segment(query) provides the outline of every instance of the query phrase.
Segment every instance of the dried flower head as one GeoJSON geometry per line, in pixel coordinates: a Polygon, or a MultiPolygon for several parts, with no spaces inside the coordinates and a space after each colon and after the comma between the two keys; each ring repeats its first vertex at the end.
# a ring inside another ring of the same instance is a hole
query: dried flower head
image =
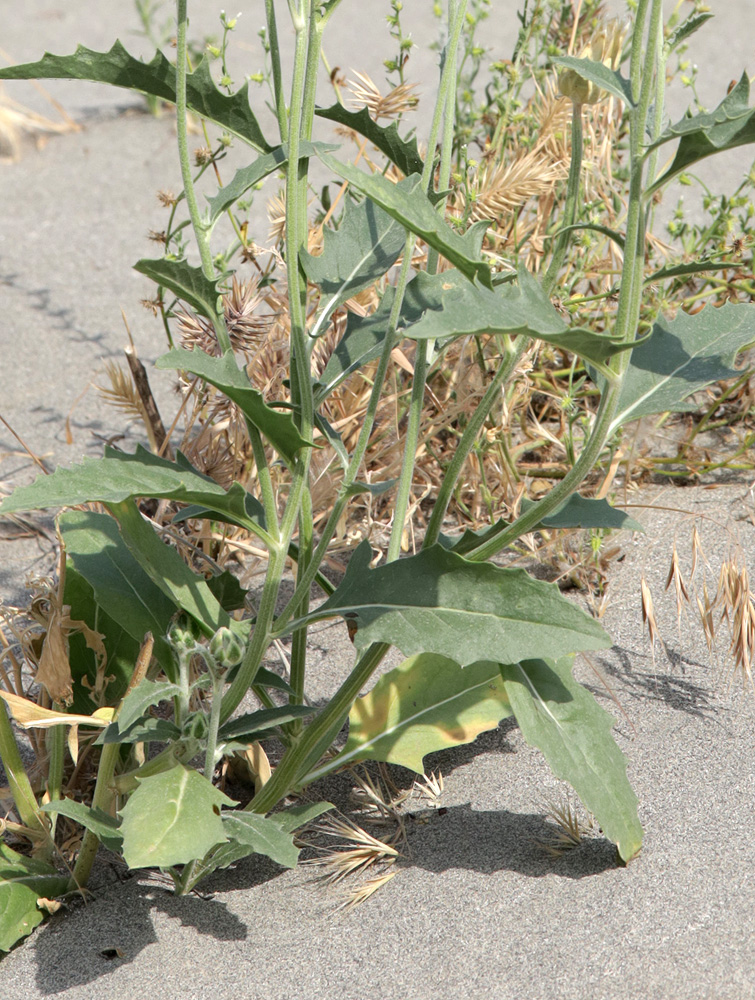
{"type": "MultiPolygon", "coordinates": [[[[239,282],[234,275],[231,290],[223,296],[224,315],[232,347],[248,358],[257,350],[260,340],[268,330],[273,318],[271,314],[257,312],[266,299],[259,290],[257,280],[253,278],[245,282],[239,282]]],[[[177,314],[178,334],[183,344],[189,349],[198,348],[211,355],[218,356],[220,352],[216,336],[211,323],[206,318],[180,310],[177,314]]]]}
{"type": "Polygon", "coordinates": [[[194,150],[194,159],[197,166],[202,166],[210,162],[212,158],[212,151],[210,147],[205,146],[199,147],[194,150]]]}
{"type": "Polygon", "coordinates": [[[162,189],[157,192],[157,197],[163,207],[170,208],[176,204],[177,200],[176,195],[171,191],[166,189],[162,189]]]}
{"type": "Polygon", "coordinates": [[[348,88],[354,96],[349,103],[356,107],[366,106],[371,117],[377,122],[380,118],[395,119],[417,107],[419,99],[415,92],[416,84],[403,83],[392,89],[387,95],[383,96],[376,85],[368,75],[356,72],[357,81],[349,81],[348,88]]]}

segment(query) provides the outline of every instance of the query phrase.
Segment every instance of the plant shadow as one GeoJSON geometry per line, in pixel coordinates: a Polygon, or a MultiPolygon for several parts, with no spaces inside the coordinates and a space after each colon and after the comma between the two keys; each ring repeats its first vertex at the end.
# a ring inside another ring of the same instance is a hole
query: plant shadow
{"type": "MultiPolygon", "coordinates": [[[[233,879],[215,879],[215,892],[197,892],[181,897],[173,895],[172,886],[159,884],[152,878],[138,875],[128,878],[115,892],[112,882],[87,901],[78,901],[52,919],[25,947],[32,947],[36,964],[35,982],[41,995],[52,996],[110,975],[126,962],[134,961],[143,949],[159,941],[153,918],[156,911],[185,927],[193,927],[199,934],[230,942],[247,940],[249,928],[217,894],[224,889],[252,889],[278,876],[284,870],[266,858],[256,856],[253,863],[233,869],[233,879]]],[[[210,888],[210,878],[205,885],[210,888]]]]}

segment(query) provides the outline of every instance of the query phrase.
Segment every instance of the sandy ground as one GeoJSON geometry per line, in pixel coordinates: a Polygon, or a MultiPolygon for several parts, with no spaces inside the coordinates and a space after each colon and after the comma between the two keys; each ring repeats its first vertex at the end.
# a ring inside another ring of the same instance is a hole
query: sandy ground
{"type": "MultiPolygon", "coordinates": [[[[648,837],[642,855],[626,869],[616,867],[611,846],[597,835],[560,860],[546,857],[532,842],[543,833],[544,801],[562,792],[539,754],[525,745],[517,728],[507,724],[468,748],[426,762],[445,773],[444,814],[426,804],[411,825],[399,874],[364,907],[336,914],[335,898],[312,887],[305,871],[283,873],[263,860],[245,863],[207,886],[211,898],[175,899],[157,880],[135,879],[113,885],[62,920],[55,920],[1,963],[0,986],[8,1000],[61,996],[68,1000],[206,998],[421,1000],[425,998],[485,997],[536,1000],[579,995],[614,1000],[743,1000],[755,996],[753,819],[755,739],[752,697],[727,684],[725,645],[712,657],[692,618],[678,625],[673,597],[661,597],[675,533],[687,557],[691,515],[700,515],[706,553],[715,570],[733,545],[753,558],[753,496],[744,481],[716,489],[655,490],[636,499],[665,508],[639,513],[648,535],[622,538],[624,558],[613,565],[605,623],[617,645],[594,661],[602,681],[584,664],[580,675],[617,716],[617,738],[627,755],[648,837]],[[640,627],[639,579],[644,572],[654,590],[667,649],[652,653],[640,627]],[[117,946],[124,958],[109,961],[100,953],[117,946]]],[[[180,187],[171,117],[152,118],[133,95],[87,84],[49,83],[48,89],[82,127],[0,168],[2,182],[0,363],[3,376],[2,416],[49,466],[100,453],[103,441],[124,431],[124,420],[85,388],[124,347],[123,308],[140,355],[148,363],[165,349],[160,327],[138,304],[151,285],[130,268],[139,257],[159,254],[147,231],[163,227],[156,189],[180,187]]],[[[70,53],[77,42],[103,49],[118,35],[136,52],[147,54],[131,4],[90,4],[80,0],[0,0],[1,46],[15,62],[37,58],[44,49],[70,53]]],[[[713,0],[714,25],[696,39],[690,57],[700,65],[700,97],[714,104],[745,65],[755,71],[753,0],[713,0]]],[[[345,0],[334,21],[327,52],[332,65],[369,71],[376,79],[392,44],[370,15],[365,38],[365,0],[345,0]]],[[[50,571],[54,554],[43,537],[0,541],[0,594],[7,600],[22,600],[26,571],[50,571]]],[[[429,0],[408,0],[404,8],[418,48],[411,61],[427,107],[435,83],[434,57],[425,44],[436,30],[429,0]]],[[[318,632],[315,695],[326,695],[347,671],[352,651],[341,627],[318,632]]],[[[0,481],[23,483],[35,473],[17,440],[0,426],[0,481]]],[[[252,72],[260,65],[256,39],[261,4],[249,4],[240,23],[237,73],[252,72]]],[[[499,2],[485,41],[505,56],[513,44],[516,4],[499,2]]],[[[747,148],[710,169],[721,190],[732,190],[751,161],[747,148]]],[[[46,113],[50,105],[27,84],[7,92],[46,113]]],[[[170,378],[154,378],[155,392],[167,413],[175,406],[170,378]]],[[[204,4],[191,25],[198,34],[210,28],[214,5],[204,4]]],[[[672,111],[681,114],[684,94],[675,96],[672,111]]]]}

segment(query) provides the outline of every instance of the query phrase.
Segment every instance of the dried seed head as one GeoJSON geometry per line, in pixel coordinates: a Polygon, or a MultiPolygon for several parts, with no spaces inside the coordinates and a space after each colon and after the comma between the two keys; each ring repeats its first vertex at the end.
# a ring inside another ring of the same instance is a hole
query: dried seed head
{"type": "Polygon", "coordinates": [[[350,81],[347,87],[354,96],[350,103],[356,107],[366,106],[371,117],[376,121],[381,118],[394,119],[416,108],[419,100],[415,92],[416,84],[403,83],[392,89],[387,95],[383,96],[373,81],[368,75],[355,72],[358,82],[350,81]]]}
{"type": "Polygon", "coordinates": [[[654,612],[654,608],[652,596],[649,586],[644,576],[641,578],[641,594],[643,623],[647,625],[649,634],[653,647],[658,636],[657,625],[654,612]]]}

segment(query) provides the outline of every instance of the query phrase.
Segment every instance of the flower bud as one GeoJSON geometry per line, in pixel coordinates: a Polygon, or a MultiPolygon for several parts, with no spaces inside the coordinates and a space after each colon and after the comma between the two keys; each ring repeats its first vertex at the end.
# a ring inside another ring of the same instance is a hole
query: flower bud
{"type": "Polygon", "coordinates": [[[244,656],[244,646],[240,639],[227,627],[221,627],[215,634],[210,642],[209,649],[210,653],[220,667],[228,668],[237,665],[244,656]]]}

